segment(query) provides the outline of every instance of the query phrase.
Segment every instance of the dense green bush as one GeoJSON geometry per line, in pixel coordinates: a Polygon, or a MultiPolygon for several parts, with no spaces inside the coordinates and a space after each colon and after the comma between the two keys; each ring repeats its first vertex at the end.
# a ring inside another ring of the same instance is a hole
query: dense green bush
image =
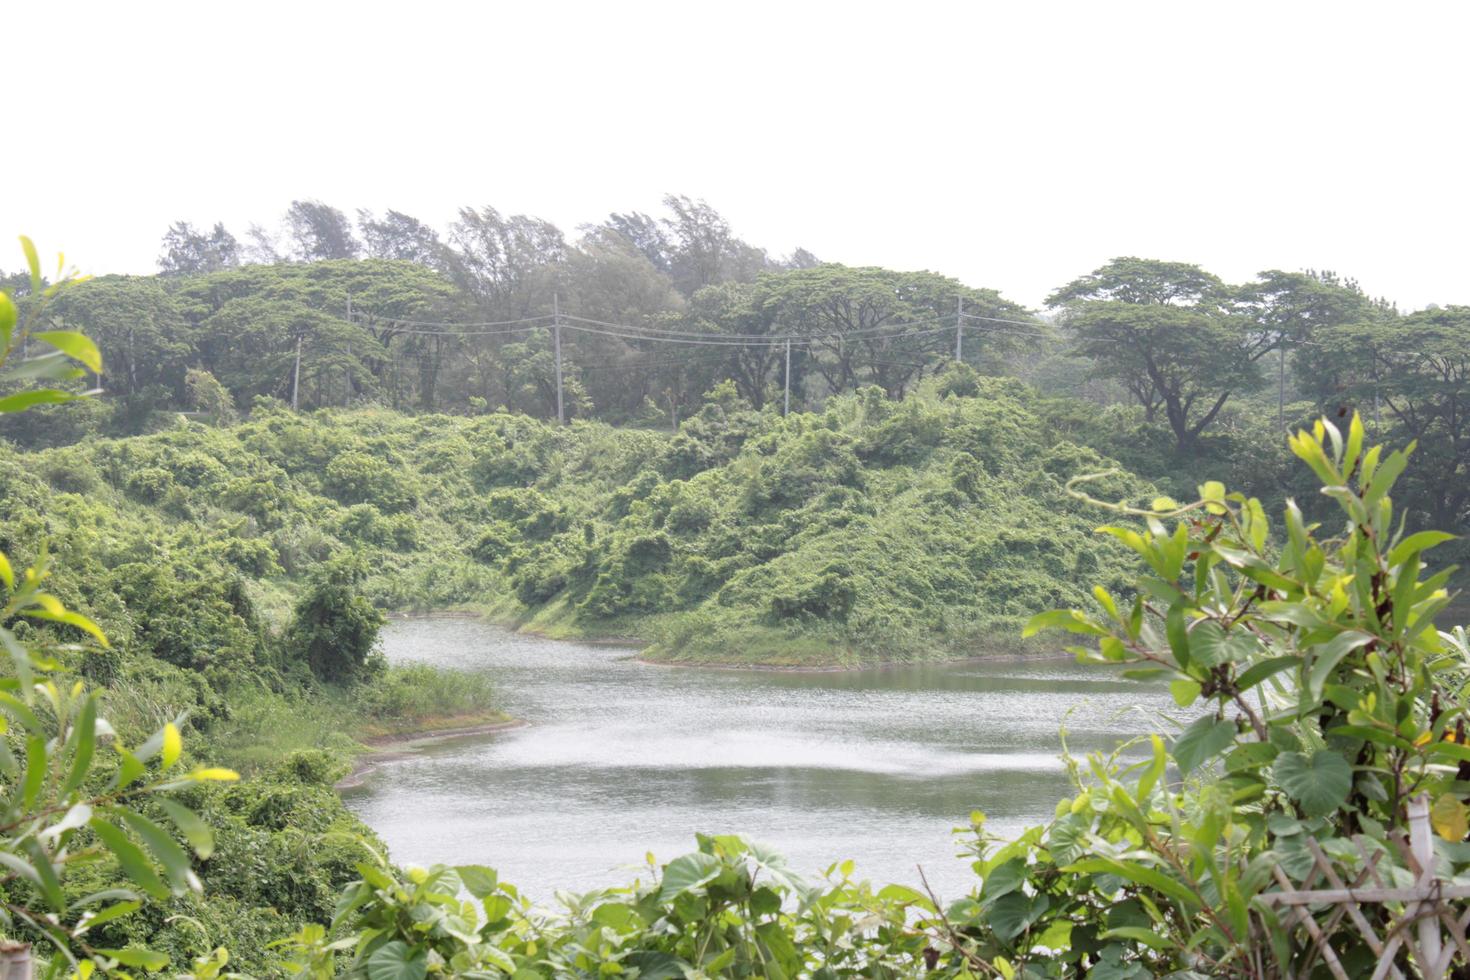
{"type": "Polygon", "coordinates": [[[345,560],[324,568],[307,587],[296,603],[282,639],[282,651],[286,664],[304,664],[319,680],[335,683],[358,681],[370,677],[381,669],[381,656],[375,657],[379,632],[385,620],[383,614],[369,603],[356,588],[363,574],[355,561],[345,560]]]}

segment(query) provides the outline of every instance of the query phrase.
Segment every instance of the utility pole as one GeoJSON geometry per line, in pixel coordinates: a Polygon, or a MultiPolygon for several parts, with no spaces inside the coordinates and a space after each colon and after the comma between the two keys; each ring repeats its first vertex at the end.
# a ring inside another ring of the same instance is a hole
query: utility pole
{"type": "Polygon", "coordinates": [[[785,343],[785,367],[784,390],[783,415],[784,416],[789,414],[791,370],[791,341],[788,337],[785,343]]]}
{"type": "Polygon", "coordinates": [[[963,312],[963,296],[957,296],[957,315],[955,339],[955,362],[962,362],[962,329],[964,313],[963,312]]]}
{"type": "MultiPolygon", "coordinates": [[[[351,346],[349,342],[346,346],[347,362],[344,366],[344,406],[350,405],[352,390],[351,359],[351,346]]],[[[353,322],[352,305],[350,291],[346,297],[346,319],[349,324],[353,322]]]]}
{"type": "Polygon", "coordinates": [[[292,387],[292,410],[296,411],[298,407],[299,382],[301,361],[302,341],[302,336],[298,334],[295,354],[295,358],[292,387]]]}
{"type": "Polygon", "coordinates": [[[553,298],[553,327],[555,358],[557,409],[557,416],[559,425],[565,425],[563,393],[563,376],[561,342],[561,327],[559,309],[559,296],[554,293],[553,298]]]}
{"type": "Polygon", "coordinates": [[[1279,348],[1279,361],[1278,365],[1279,373],[1278,398],[1278,429],[1284,431],[1284,390],[1285,368],[1286,349],[1284,341],[1279,348]]]}

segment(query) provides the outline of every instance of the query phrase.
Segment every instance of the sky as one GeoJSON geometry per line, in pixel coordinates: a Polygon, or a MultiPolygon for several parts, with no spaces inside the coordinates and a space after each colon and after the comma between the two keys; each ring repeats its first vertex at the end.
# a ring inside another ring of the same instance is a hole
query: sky
{"type": "MultiPolygon", "coordinates": [[[[7,11],[1,43],[9,91],[0,237],[24,233],[89,273],[151,273],[170,222],[224,223],[241,238],[251,221],[274,226],[292,199],[316,198],[345,210],[396,208],[442,228],[463,205],[542,216],[571,231],[615,211],[655,211],[668,191],[708,200],[744,239],[780,255],[802,245],[826,261],[939,271],[1036,308],[1052,289],[1120,254],[1189,261],[1237,283],[1267,268],[1336,270],[1405,308],[1470,302],[1470,57],[1470,3],[1008,2],[1002,3],[634,2],[297,3],[28,3],[7,11]]],[[[21,255],[0,245],[0,270],[19,267],[21,255]]]]}

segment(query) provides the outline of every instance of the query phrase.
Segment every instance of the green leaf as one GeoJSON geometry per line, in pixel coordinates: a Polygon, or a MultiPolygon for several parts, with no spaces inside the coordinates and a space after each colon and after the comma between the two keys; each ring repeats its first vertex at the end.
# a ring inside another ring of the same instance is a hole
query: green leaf
{"type": "Polygon", "coordinates": [[[119,902],[104,908],[98,912],[87,921],[86,928],[91,928],[126,916],[142,907],[142,902],[134,900],[119,902]]]}
{"type": "Polygon", "coordinates": [[[1345,758],[1330,749],[1322,749],[1308,756],[1300,752],[1284,752],[1277,759],[1273,769],[1276,780],[1291,799],[1299,805],[1303,813],[1310,817],[1321,817],[1331,813],[1346,801],[1352,785],[1352,768],[1345,758]]]}
{"type": "Polygon", "coordinates": [[[1233,743],[1236,733],[1236,726],[1234,722],[1205,715],[1192,723],[1175,739],[1173,750],[1174,759],[1183,775],[1187,775],[1201,764],[1218,755],[1233,743]]]}
{"type": "Polygon", "coordinates": [[[1110,874],[1149,888],[1178,901],[1187,908],[1197,908],[1201,905],[1199,899],[1187,886],[1157,870],[1145,867],[1133,861],[1126,861],[1105,857],[1094,857],[1070,865],[1065,870],[1071,872],[1110,874]]]}
{"type": "Polygon", "coordinates": [[[1212,667],[1224,663],[1250,660],[1260,649],[1258,641],[1243,629],[1226,631],[1215,621],[1207,620],[1195,627],[1190,637],[1191,660],[1201,666],[1212,667]]]}
{"type": "Polygon", "coordinates": [[[1195,680],[1180,679],[1170,682],[1170,688],[1171,694],[1177,705],[1181,707],[1187,707],[1197,699],[1201,691],[1201,684],[1195,680]]]}
{"type": "Polygon", "coordinates": [[[1341,633],[1328,642],[1311,648],[1311,664],[1308,674],[1308,691],[1311,701],[1321,700],[1324,685],[1339,662],[1351,652],[1373,641],[1374,636],[1360,631],[1349,630],[1341,633]]]}
{"type": "Polygon", "coordinates": [[[1438,545],[1455,539],[1455,535],[1439,531],[1421,531],[1406,537],[1394,547],[1389,556],[1390,566],[1400,565],[1413,553],[1426,551],[1438,545]]]}
{"type": "Polygon", "coordinates": [[[461,865],[454,868],[466,890],[477,899],[482,899],[494,893],[498,887],[498,874],[494,869],[477,865],[461,865]]]}
{"type": "Polygon", "coordinates": [[[41,269],[38,254],[33,242],[29,237],[22,235],[19,239],[29,269],[32,295],[41,294],[42,288],[41,269]]]}
{"type": "Polygon", "coordinates": [[[163,866],[176,894],[199,889],[199,883],[191,868],[189,857],[182,847],[160,826],[142,815],[126,809],[115,809],[110,812],[123,820],[144,843],[157,861],[163,866]]]}
{"type": "Polygon", "coordinates": [[[1124,939],[1139,943],[1155,950],[1163,950],[1171,948],[1177,945],[1166,937],[1153,930],[1144,927],[1132,926],[1126,926],[1107,930],[1099,935],[1099,939],[1124,939]]]}
{"type": "Polygon", "coordinates": [[[707,884],[719,875],[722,865],[718,858],[711,855],[696,852],[684,855],[669,863],[664,870],[659,898],[661,902],[666,902],[690,890],[707,884]]]}
{"type": "Polygon", "coordinates": [[[1043,915],[1051,903],[1044,892],[1029,896],[1019,892],[1012,892],[997,900],[989,909],[986,918],[992,930],[1000,940],[1008,942],[1020,935],[1043,915]]]}
{"type": "Polygon", "coordinates": [[[638,969],[638,980],[682,980],[691,972],[683,961],[665,952],[651,951],[638,951],[630,954],[624,962],[638,969]]]}
{"type": "Polygon", "coordinates": [[[423,980],[427,973],[427,955],[424,950],[412,948],[400,940],[393,940],[380,947],[368,957],[365,966],[369,980],[423,980]]]}
{"type": "Polygon", "coordinates": [[[1188,669],[1192,661],[1188,631],[1183,608],[1176,605],[1169,608],[1166,615],[1166,630],[1169,643],[1176,660],[1181,668],[1188,669]]]}
{"type": "Polygon", "coordinates": [[[1278,673],[1298,666],[1301,662],[1301,658],[1294,655],[1289,655],[1269,659],[1254,664],[1240,674],[1236,680],[1236,686],[1242,692],[1247,691],[1278,673]]]}
{"type": "Polygon", "coordinates": [[[24,411],[36,405],[45,404],[60,404],[78,400],[81,396],[68,392],[51,389],[39,389],[14,394],[0,398],[0,413],[14,413],[24,411]]]}
{"type": "Polygon", "coordinates": [[[72,626],[90,634],[105,648],[109,648],[110,644],[105,635],[97,625],[87,617],[74,611],[63,609],[59,611],[43,609],[31,609],[23,612],[27,617],[61,623],[72,626]]]}
{"type": "Polygon", "coordinates": [[[72,761],[68,777],[61,789],[60,795],[64,797],[82,785],[90,769],[94,755],[96,734],[96,695],[88,695],[82,702],[75,724],[75,740],[72,761]]]}
{"type": "Polygon", "coordinates": [[[0,292],[0,352],[8,348],[15,327],[18,321],[18,310],[8,293],[0,292]]]}
{"type": "Polygon", "coordinates": [[[115,857],[123,871],[131,881],[148,894],[159,900],[167,899],[171,893],[169,888],[165,885],[140,848],[129,839],[121,829],[99,817],[94,817],[88,824],[115,857]]]}
{"type": "Polygon", "coordinates": [[[214,844],[213,830],[192,810],[166,798],[159,797],[154,800],[188,842],[190,846],[201,860],[208,859],[213,852],[214,844]]]}
{"type": "Polygon", "coordinates": [[[96,949],[97,953],[115,960],[122,965],[136,967],[151,971],[161,970],[167,967],[170,961],[166,954],[151,950],[136,948],[127,949],[96,949]]]}
{"type": "Polygon", "coordinates": [[[84,365],[95,374],[102,373],[102,360],[100,352],[92,340],[79,332],[62,330],[36,332],[30,336],[51,346],[84,365]]]}
{"type": "Polygon", "coordinates": [[[58,872],[50,857],[37,840],[31,839],[25,842],[27,852],[31,857],[33,866],[37,874],[40,887],[52,911],[60,913],[65,911],[67,905],[58,872]]]}
{"type": "Polygon", "coordinates": [[[27,739],[27,765],[22,787],[22,806],[27,809],[34,807],[47,775],[49,762],[45,740],[38,735],[33,735],[27,739]]]}
{"type": "Polygon", "coordinates": [[[1107,635],[1107,631],[1087,621],[1083,615],[1073,610],[1047,610],[1037,614],[1031,618],[1023,629],[1022,636],[1026,638],[1033,636],[1045,629],[1061,628],[1070,632],[1097,635],[1107,635]]]}

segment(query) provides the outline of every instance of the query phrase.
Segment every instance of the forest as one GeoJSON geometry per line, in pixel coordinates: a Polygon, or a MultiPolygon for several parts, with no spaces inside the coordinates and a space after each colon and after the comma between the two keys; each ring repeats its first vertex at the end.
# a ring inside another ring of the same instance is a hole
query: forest
{"type": "Polygon", "coordinates": [[[801,249],[781,259],[745,242],[704,202],[670,195],[664,215],[616,214],[571,238],[542,219],[466,207],[444,237],[419,219],[293,201],[278,234],[171,226],[154,276],[47,276],[28,241],[25,270],[4,278],[0,547],[10,671],[0,682],[5,786],[1,931],[44,941],[51,976],[166,970],[180,976],[885,976],[1252,976],[1262,950],[1299,969],[1308,953],[1264,899],[1273,860],[1303,880],[1302,840],[1388,840],[1411,793],[1430,792],[1450,878],[1470,867],[1465,633],[1433,628],[1451,606],[1470,494],[1470,307],[1401,311],[1332,272],[1270,270],[1236,285],[1186,263],[1123,256],[1056,288],[1038,312],[940,274],[827,264],[801,249]],[[839,864],[815,885],[745,838],[700,834],[696,852],[650,869],[642,884],[573,898],[548,914],[484,867],[399,869],[333,790],[375,735],[504,721],[499,694],[482,676],[386,664],[376,643],[387,614],[464,611],[553,636],[637,639],[649,661],[752,666],[842,666],[1055,650],[1049,627],[1086,637],[1081,657],[1163,675],[1192,723],[1127,755],[1076,762],[1076,796],[1019,841],[994,840],[977,813],[966,833],[976,892],[946,908],[914,889],[852,880],[839,864]]]}

